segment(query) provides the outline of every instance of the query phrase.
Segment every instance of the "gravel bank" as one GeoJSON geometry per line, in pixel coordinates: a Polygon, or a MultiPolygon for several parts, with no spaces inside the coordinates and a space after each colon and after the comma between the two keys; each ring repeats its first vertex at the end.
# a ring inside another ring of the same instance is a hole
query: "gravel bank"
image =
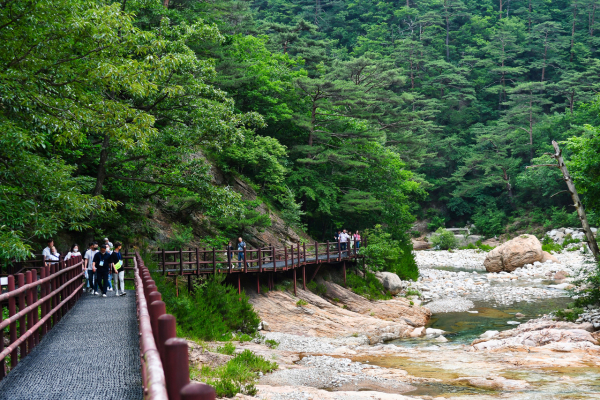
{"type": "Polygon", "coordinates": [[[340,347],[349,346],[369,345],[368,337],[364,336],[341,338],[337,339],[322,337],[317,338],[276,332],[271,332],[261,331],[266,339],[274,340],[279,343],[278,349],[280,350],[307,353],[330,353],[340,347]]]}
{"type": "Polygon", "coordinates": [[[462,312],[467,311],[474,307],[474,303],[468,299],[458,298],[443,298],[445,299],[436,300],[431,302],[426,305],[431,311],[433,313],[462,312]]]}

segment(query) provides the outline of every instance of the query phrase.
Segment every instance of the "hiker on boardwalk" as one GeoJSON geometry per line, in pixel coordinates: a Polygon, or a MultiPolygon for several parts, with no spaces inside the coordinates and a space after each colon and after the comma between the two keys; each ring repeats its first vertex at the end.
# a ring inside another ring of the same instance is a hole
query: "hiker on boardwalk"
{"type": "Polygon", "coordinates": [[[361,240],[361,237],[358,230],[357,229],[354,235],[354,239],[356,246],[357,252],[360,248],[361,240]]]}
{"type": "Polygon", "coordinates": [[[335,242],[338,242],[340,237],[341,231],[339,230],[335,232],[334,233],[334,238],[335,242]]]}
{"type": "Polygon", "coordinates": [[[344,251],[347,249],[347,243],[349,239],[349,235],[347,234],[347,230],[344,229],[340,235],[339,234],[340,240],[340,248],[343,252],[344,251]]]}
{"type": "Polygon", "coordinates": [[[233,241],[231,240],[229,240],[227,247],[227,256],[228,264],[229,266],[232,262],[233,256],[235,249],[233,245],[233,241]]]}
{"type": "Polygon", "coordinates": [[[54,246],[52,246],[51,249],[50,254],[47,259],[47,263],[50,264],[56,264],[60,259],[60,252],[59,254],[54,246]]]}
{"type": "Polygon", "coordinates": [[[113,242],[112,244],[106,236],[104,239],[104,244],[109,246],[109,250],[113,248],[113,242]]]}
{"type": "Polygon", "coordinates": [[[93,260],[93,271],[96,275],[95,286],[95,294],[98,294],[98,287],[99,285],[102,292],[102,297],[106,297],[108,276],[110,263],[111,255],[106,252],[106,245],[100,245],[100,252],[96,253],[93,260]]]}
{"type": "MultiPolygon", "coordinates": [[[[244,250],[246,249],[246,244],[243,240],[242,237],[239,237],[238,240],[238,265],[241,270],[242,266],[242,259],[245,262],[244,250]]],[[[247,267],[247,263],[245,263],[246,265],[247,267]]]]}
{"type": "Polygon", "coordinates": [[[115,244],[115,248],[111,255],[111,268],[113,273],[114,289],[115,287],[116,296],[126,295],[124,287],[124,274],[123,261],[122,256],[120,252],[122,245],[118,240],[115,244]],[[121,294],[119,294],[119,286],[121,291],[121,294]]]}
{"type": "MultiPolygon", "coordinates": [[[[113,291],[112,276],[113,278],[112,269],[110,269],[108,274],[107,287],[107,291],[113,291]]],[[[107,254],[111,255],[113,253],[112,248],[112,244],[113,243],[107,242],[111,244],[106,244],[107,238],[105,238],[105,245],[107,254]]]]}
{"type": "Polygon", "coordinates": [[[45,262],[48,260],[49,260],[51,254],[51,250],[54,245],[53,239],[51,238],[47,240],[47,247],[45,248],[44,249],[42,253],[44,262],[45,262]]]}
{"type": "Polygon", "coordinates": [[[81,256],[81,252],[80,254],[78,246],[77,244],[73,244],[70,250],[65,257],[65,261],[73,257],[80,256],[81,256]]]}
{"type": "Polygon", "coordinates": [[[88,249],[85,253],[84,258],[84,267],[87,272],[87,283],[88,291],[98,295],[98,293],[94,291],[95,286],[95,274],[93,270],[93,261],[94,257],[98,251],[97,250],[97,242],[90,242],[88,249]]]}

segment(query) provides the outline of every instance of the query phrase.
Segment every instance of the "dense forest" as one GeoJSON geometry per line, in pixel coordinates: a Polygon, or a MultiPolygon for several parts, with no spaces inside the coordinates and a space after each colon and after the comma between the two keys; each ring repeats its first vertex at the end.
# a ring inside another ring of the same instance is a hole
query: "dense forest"
{"type": "Polygon", "coordinates": [[[115,3],[99,0],[50,1],[0,0],[0,259],[27,258],[34,244],[61,231],[87,232],[96,236],[115,233],[130,242],[153,236],[145,221],[157,207],[185,224],[192,214],[202,214],[210,243],[222,245],[228,236],[242,234],[246,226],[268,226],[269,220],[255,211],[256,202],[246,201],[228,187],[213,184],[211,166],[249,181],[269,207],[278,211],[287,223],[318,238],[330,238],[333,228],[365,229],[381,223],[393,237],[406,243],[414,218],[430,220],[430,227],[475,224],[481,234],[491,235],[528,226],[573,226],[578,224],[558,168],[524,168],[531,164],[550,164],[551,140],[560,142],[593,226],[599,223],[600,211],[600,31],[600,0],[464,0],[385,1],[273,0],[240,1],[132,0],[115,3]]]}

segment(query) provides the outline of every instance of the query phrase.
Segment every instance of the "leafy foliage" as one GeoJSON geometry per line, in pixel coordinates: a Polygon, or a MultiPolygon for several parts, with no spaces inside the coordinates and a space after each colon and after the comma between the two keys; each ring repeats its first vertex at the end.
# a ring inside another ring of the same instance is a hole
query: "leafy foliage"
{"type": "Polygon", "coordinates": [[[379,280],[375,276],[372,272],[367,272],[364,279],[355,274],[348,274],[346,278],[346,287],[350,289],[355,293],[364,297],[370,300],[380,300],[391,299],[392,297],[385,289],[379,280]]]}
{"type": "Polygon", "coordinates": [[[367,239],[367,246],[360,252],[366,257],[370,269],[376,271],[383,271],[394,272],[402,279],[407,279],[416,280],[418,277],[418,269],[412,255],[412,246],[398,240],[394,240],[391,233],[386,232],[381,225],[376,225],[373,229],[365,231],[365,235],[367,239]]]}
{"type": "Polygon", "coordinates": [[[432,245],[437,248],[444,250],[452,249],[458,247],[458,241],[453,233],[443,228],[439,228],[430,238],[432,245]]]}

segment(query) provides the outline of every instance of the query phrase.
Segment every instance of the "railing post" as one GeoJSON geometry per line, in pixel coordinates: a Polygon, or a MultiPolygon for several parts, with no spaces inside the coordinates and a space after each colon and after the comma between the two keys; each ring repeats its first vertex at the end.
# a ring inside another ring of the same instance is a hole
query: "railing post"
{"type": "MultiPolygon", "coordinates": [[[[38,289],[38,285],[36,285],[32,290],[32,301],[33,303],[38,301],[38,295],[37,297],[38,289]]],[[[38,308],[37,306],[33,312],[33,325],[37,324],[39,320],[38,308]]],[[[37,346],[39,343],[39,329],[36,329],[34,335],[34,346],[37,346]]],[[[32,278],[32,282],[34,282],[34,283],[38,281],[37,276],[37,270],[33,270],[32,278]]]]}
{"type": "Polygon", "coordinates": [[[315,241],[315,261],[318,265],[319,262],[318,249],[318,243],[319,242],[315,241]]]}
{"type": "MultiPolygon", "coordinates": [[[[40,294],[41,298],[45,297],[46,295],[46,285],[47,284],[43,283],[39,286],[41,286],[40,290],[40,294]]],[[[43,302],[41,305],[41,318],[44,318],[46,315],[46,303],[48,302],[43,302]]],[[[46,267],[42,267],[40,273],[41,271],[41,279],[47,278],[46,277],[46,267]]],[[[46,334],[46,324],[42,324],[42,336],[46,334]]]]}
{"type": "Polygon", "coordinates": [[[276,272],[277,265],[276,250],[275,246],[272,246],[272,254],[273,268],[273,272],[276,272]]]}
{"type": "Polygon", "coordinates": [[[300,244],[298,244],[297,247],[297,263],[299,267],[301,263],[301,262],[300,259],[301,261],[300,253],[301,255],[300,248],[300,244]]]}
{"type": "MultiPolygon", "coordinates": [[[[27,330],[26,327],[26,316],[22,315],[19,319],[19,337],[23,336],[27,330]]],[[[21,292],[18,296],[18,301],[19,313],[25,308],[25,293],[21,292]]],[[[22,273],[17,274],[17,283],[19,288],[23,287],[25,283],[25,275],[22,273]]],[[[27,354],[27,344],[25,340],[20,346],[20,355],[23,359],[27,354]]]]}
{"type": "MultiPolygon", "coordinates": [[[[31,305],[34,303],[33,299],[34,289],[28,289],[26,293],[26,300],[27,306],[31,305]]],[[[27,312],[27,331],[33,328],[33,317],[34,311],[27,312]]],[[[27,343],[28,353],[30,353],[34,346],[34,336],[30,335],[27,339],[27,343]]],[[[32,276],[35,270],[31,270],[26,272],[25,276],[26,280],[26,284],[34,283],[32,276]]],[[[34,313],[37,315],[37,308],[34,313]]],[[[37,291],[35,291],[36,295],[37,297],[37,291]]]]}
{"type": "Polygon", "coordinates": [[[180,265],[180,275],[184,276],[183,275],[183,256],[182,249],[181,247],[179,251],[180,265]]]}
{"type": "Polygon", "coordinates": [[[258,249],[258,259],[259,273],[262,273],[262,249],[260,246],[258,249]]]}
{"type": "Polygon", "coordinates": [[[247,254],[246,247],[244,247],[243,250],[243,258],[244,272],[247,273],[247,265],[248,267],[247,258],[247,254]]]}
{"type": "Polygon", "coordinates": [[[216,400],[216,390],[209,385],[202,383],[189,383],[181,389],[180,394],[181,395],[180,400],[216,400]]]}
{"type": "Polygon", "coordinates": [[[166,313],[166,304],[162,301],[153,301],[149,306],[150,320],[155,342],[158,343],[158,318],[166,313]]]}
{"type": "Polygon", "coordinates": [[[198,275],[199,277],[200,271],[200,264],[199,255],[199,251],[198,247],[195,248],[196,254],[196,269],[197,267],[196,275],[198,275]]]}
{"type": "Polygon", "coordinates": [[[284,245],[284,270],[287,270],[288,265],[287,256],[287,246],[284,245]]]}
{"type": "Polygon", "coordinates": [[[291,268],[295,270],[294,263],[294,252],[293,245],[292,243],[290,250],[290,256],[291,268]]]}
{"type": "Polygon", "coordinates": [[[228,263],[229,274],[233,273],[232,272],[232,262],[233,254],[232,250],[229,249],[229,245],[227,245],[226,248],[226,252],[228,263]]]}
{"type": "Polygon", "coordinates": [[[341,248],[341,244],[339,236],[337,241],[338,255],[338,261],[341,261],[342,256],[341,253],[342,255],[341,248]]]}
{"type": "Polygon", "coordinates": [[[215,247],[213,247],[212,252],[213,271],[213,273],[215,276],[217,272],[216,255],[216,251],[215,247]]]}
{"type": "Polygon", "coordinates": [[[303,246],[303,262],[306,263],[306,244],[304,241],[303,246]]]}
{"type": "Polygon", "coordinates": [[[169,400],[181,400],[181,389],[189,383],[189,371],[188,348],[187,342],[183,339],[177,338],[171,338],[166,341],[164,345],[165,360],[164,369],[167,387],[167,391],[169,400]]]}
{"type": "MultiPolygon", "coordinates": [[[[16,321],[10,324],[9,333],[9,338],[11,344],[17,341],[17,336],[16,321]]],[[[16,314],[16,298],[11,296],[8,300],[9,304],[9,318],[16,314]]],[[[18,363],[18,350],[16,347],[11,353],[11,368],[14,368],[18,363]]],[[[15,291],[15,280],[14,275],[8,275],[8,292],[15,291]]]]}
{"type": "MultiPolygon", "coordinates": [[[[5,377],[6,373],[5,366],[5,358],[1,358],[3,359],[0,359],[0,380],[1,380],[5,377]]],[[[0,329],[0,354],[4,349],[4,329],[0,329]]],[[[3,310],[1,306],[0,307],[0,324],[2,323],[3,319],[3,310]]]]}
{"type": "Polygon", "coordinates": [[[176,321],[174,316],[169,314],[164,314],[158,317],[158,341],[156,342],[159,352],[161,360],[164,366],[166,361],[165,356],[165,342],[169,339],[176,337],[176,321]]]}
{"type": "Polygon", "coordinates": [[[330,261],[330,243],[328,239],[327,244],[327,248],[326,252],[327,258],[327,263],[331,262],[330,261]]]}
{"type": "Polygon", "coordinates": [[[163,247],[162,252],[162,262],[163,266],[162,271],[163,276],[165,275],[166,269],[166,261],[165,250],[163,247]]]}

